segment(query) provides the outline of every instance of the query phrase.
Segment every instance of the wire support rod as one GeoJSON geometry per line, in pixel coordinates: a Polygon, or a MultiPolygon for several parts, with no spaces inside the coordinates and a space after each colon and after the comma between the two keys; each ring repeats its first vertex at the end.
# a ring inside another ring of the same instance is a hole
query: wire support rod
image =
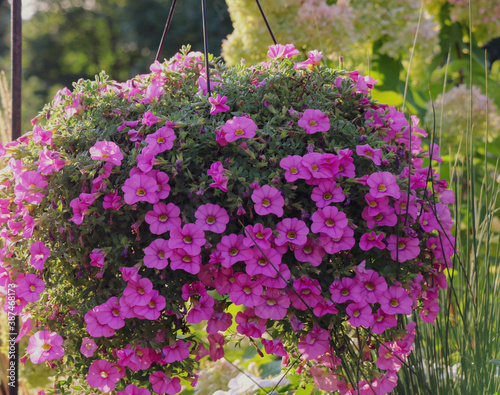
{"type": "Polygon", "coordinates": [[[171,6],[167,20],[162,36],[156,56],[155,60],[160,62],[161,52],[162,52],[166,37],[167,34],[171,24],[177,1],[178,0],[173,0],[171,6]]]}
{"type": "Polygon", "coordinates": [[[203,29],[204,49],[205,66],[207,86],[207,94],[209,98],[211,96],[210,75],[209,69],[208,48],[208,37],[207,33],[206,12],[206,0],[201,0],[202,8],[203,29]]]}
{"type": "Polygon", "coordinates": [[[269,32],[273,41],[274,45],[277,45],[277,41],[274,35],[267,18],[261,5],[259,0],[256,0],[257,5],[263,18],[269,32]]]}

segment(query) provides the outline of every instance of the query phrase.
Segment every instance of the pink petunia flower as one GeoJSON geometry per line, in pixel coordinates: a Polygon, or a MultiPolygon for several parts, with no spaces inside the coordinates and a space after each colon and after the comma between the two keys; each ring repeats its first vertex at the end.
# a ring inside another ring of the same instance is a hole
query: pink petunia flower
{"type": "Polygon", "coordinates": [[[164,152],[173,148],[173,143],[176,138],[175,133],[173,129],[167,126],[163,126],[153,133],[147,136],[145,140],[148,145],[144,148],[143,152],[145,151],[154,155],[164,152]]]}
{"type": "Polygon", "coordinates": [[[367,158],[371,160],[372,160],[375,165],[379,166],[381,165],[382,153],[382,149],[376,149],[372,148],[369,144],[364,144],[366,145],[360,145],[356,146],[356,151],[357,155],[366,157],[367,158]]]}
{"type": "Polygon", "coordinates": [[[389,341],[381,344],[378,350],[378,357],[376,363],[377,367],[382,370],[399,371],[404,361],[404,356],[400,348],[395,341],[389,341]]]}
{"type": "Polygon", "coordinates": [[[329,289],[332,296],[332,301],[336,303],[342,303],[346,302],[350,300],[354,302],[360,302],[362,299],[362,291],[360,286],[357,281],[351,278],[344,277],[341,279],[337,279],[330,285],[329,289]]]}
{"type": "Polygon", "coordinates": [[[313,66],[318,66],[321,62],[323,56],[322,52],[316,51],[318,50],[308,51],[308,58],[306,61],[300,62],[295,63],[293,69],[308,68],[312,70],[313,66]]]}
{"type": "Polygon", "coordinates": [[[170,238],[168,244],[171,249],[181,248],[191,255],[196,255],[201,252],[201,248],[206,242],[204,231],[194,224],[187,224],[183,227],[177,226],[170,231],[170,238]]]}
{"type": "Polygon", "coordinates": [[[440,310],[439,304],[438,304],[436,300],[424,300],[423,304],[423,308],[420,312],[419,314],[422,320],[425,322],[433,323],[435,325],[434,321],[435,321],[440,310]]]}
{"type": "Polygon", "coordinates": [[[86,337],[85,336],[82,340],[82,344],[80,348],[80,352],[86,357],[89,358],[93,357],[95,352],[98,348],[95,342],[92,338],[86,337]]]}
{"type": "Polygon", "coordinates": [[[384,243],[382,241],[386,235],[382,232],[378,234],[376,232],[372,231],[373,232],[363,234],[360,239],[359,244],[359,246],[362,250],[367,251],[375,247],[381,250],[385,249],[386,247],[384,243]]]}
{"type": "Polygon", "coordinates": [[[307,238],[307,242],[302,245],[294,247],[293,251],[296,259],[301,262],[306,262],[310,264],[315,267],[320,265],[325,254],[324,248],[311,238],[307,238]]]}
{"type": "Polygon", "coordinates": [[[311,226],[311,231],[314,233],[324,233],[333,238],[341,238],[343,233],[343,229],[347,227],[348,223],[348,220],[345,213],[339,211],[336,207],[332,206],[328,206],[318,210],[312,214],[311,218],[313,222],[311,226]]]}
{"type": "Polygon", "coordinates": [[[390,251],[391,257],[394,261],[403,262],[416,258],[420,254],[419,239],[415,238],[397,237],[397,235],[391,234],[387,240],[387,249],[390,251]]]}
{"type": "Polygon", "coordinates": [[[160,270],[165,269],[168,265],[168,258],[172,255],[172,251],[168,245],[168,240],[162,239],[156,239],[147,247],[144,250],[145,255],[143,261],[145,266],[150,268],[154,268],[160,270]]]}
{"type": "Polygon", "coordinates": [[[241,261],[245,262],[253,257],[253,251],[243,243],[244,237],[243,235],[230,234],[222,237],[221,242],[217,244],[216,249],[221,255],[222,260],[221,265],[227,268],[241,261]]]}
{"type": "Polygon", "coordinates": [[[362,299],[369,303],[376,303],[380,295],[387,291],[387,284],[385,278],[381,276],[373,270],[363,270],[357,272],[355,279],[361,287],[361,291],[362,299]]]}
{"type": "Polygon", "coordinates": [[[84,217],[87,210],[92,204],[96,200],[96,195],[94,194],[81,193],[78,198],[73,199],[70,203],[70,207],[72,207],[73,211],[73,216],[70,220],[79,226],[83,221],[84,217]]]}
{"type": "Polygon", "coordinates": [[[89,254],[90,261],[90,265],[96,267],[102,267],[104,266],[105,254],[103,250],[98,248],[96,248],[92,250],[91,254],[89,254]]]}
{"type": "Polygon", "coordinates": [[[171,262],[170,269],[175,270],[180,269],[192,274],[199,274],[201,267],[201,254],[191,254],[182,249],[183,248],[173,249],[171,257],[170,258],[171,262]]]}
{"type": "Polygon", "coordinates": [[[90,366],[86,379],[89,386],[103,392],[110,392],[114,390],[117,382],[121,379],[117,368],[112,365],[109,361],[102,359],[94,361],[90,366]]]}
{"type": "Polygon", "coordinates": [[[398,220],[397,216],[395,214],[395,208],[388,206],[383,211],[379,211],[376,215],[372,216],[369,213],[371,207],[365,207],[362,212],[361,216],[366,222],[368,228],[371,229],[377,226],[387,226],[392,227],[396,225],[398,220]]]}
{"type": "Polygon", "coordinates": [[[37,171],[41,174],[46,175],[52,174],[54,171],[58,171],[62,169],[66,164],[65,160],[60,159],[60,155],[58,152],[47,150],[49,149],[45,148],[39,152],[39,163],[37,171]]]}
{"type": "Polygon", "coordinates": [[[283,343],[278,339],[269,340],[265,339],[261,339],[261,342],[264,346],[265,352],[268,354],[272,354],[283,357],[289,356],[285,349],[283,343]]]}
{"type": "Polygon", "coordinates": [[[244,116],[240,117],[234,117],[226,122],[222,127],[225,133],[225,140],[229,143],[233,142],[240,138],[245,138],[249,139],[255,136],[255,132],[258,128],[254,121],[251,118],[244,116]]]}
{"type": "Polygon", "coordinates": [[[93,144],[95,145],[88,150],[90,154],[92,159],[96,160],[100,160],[111,163],[117,166],[120,166],[123,159],[123,155],[121,151],[119,146],[115,143],[110,141],[100,141],[93,144]]]}
{"type": "Polygon", "coordinates": [[[209,320],[214,312],[214,308],[215,300],[209,295],[204,295],[199,298],[200,299],[194,298],[191,299],[192,306],[187,315],[186,316],[186,322],[193,324],[199,323],[205,320],[209,320]]]}
{"type": "Polygon", "coordinates": [[[269,248],[260,249],[255,247],[253,250],[253,257],[245,261],[246,263],[245,272],[251,276],[254,276],[260,274],[271,277],[275,275],[281,263],[282,255],[278,253],[275,249],[269,248]]]}
{"type": "Polygon", "coordinates": [[[27,352],[32,363],[39,364],[48,360],[59,359],[64,355],[64,349],[62,346],[63,342],[63,338],[55,332],[43,331],[39,331],[29,338],[29,343],[27,348],[27,352]]]}
{"type": "Polygon", "coordinates": [[[287,44],[285,45],[281,44],[277,44],[275,45],[271,45],[266,55],[273,59],[288,58],[299,54],[299,51],[295,48],[293,44],[287,44]]]}
{"type": "Polygon", "coordinates": [[[95,311],[98,322],[102,325],[107,325],[112,328],[116,330],[122,328],[125,324],[124,317],[121,311],[121,308],[117,297],[109,297],[108,301],[103,304],[96,306],[93,310],[95,311]]]}
{"type": "Polygon", "coordinates": [[[195,216],[197,219],[195,223],[199,228],[205,231],[209,231],[220,234],[224,232],[229,221],[229,217],[226,210],[218,205],[209,203],[204,205],[199,206],[196,212],[195,211],[195,216]]]}
{"type": "Polygon", "coordinates": [[[243,242],[245,246],[250,247],[257,246],[262,249],[267,249],[271,248],[271,244],[269,240],[272,235],[272,229],[268,228],[264,228],[262,224],[258,223],[254,225],[247,225],[245,228],[245,238],[243,242]]]}
{"type": "Polygon", "coordinates": [[[158,189],[158,185],[155,179],[151,177],[144,175],[135,174],[126,180],[121,190],[125,193],[124,198],[125,202],[130,205],[134,204],[140,201],[145,201],[153,204],[157,203],[159,199],[157,193],[158,189]]]}
{"type": "Polygon", "coordinates": [[[255,307],[255,313],[259,318],[278,320],[282,319],[286,316],[288,307],[290,306],[290,300],[287,294],[283,290],[272,288],[267,288],[264,293],[260,298],[257,305],[255,307]]]}
{"type": "Polygon", "coordinates": [[[363,327],[369,328],[374,324],[374,318],[372,314],[372,309],[366,301],[362,300],[362,301],[355,303],[351,303],[347,306],[346,311],[350,318],[349,323],[354,327],[365,326],[363,327]]]}
{"type": "Polygon", "coordinates": [[[293,290],[289,291],[289,296],[293,307],[300,310],[306,310],[315,306],[319,303],[321,303],[323,299],[321,295],[321,288],[318,281],[315,279],[311,279],[305,276],[303,276],[293,282],[293,290]]]}
{"type": "Polygon", "coordinates": [[[320,326],[315,325],[311,332],[306,335],[302,337],[297,346],[300,353],[302,353],[302,358],[309,360],[315,359],[325,353],[329,348],[329,341],[330,335],[328,331],[319,327],[320,326]]]}
{"type": "Polygon", "coordinates": [[[133,310],[136,316],[144,317],[144,319],[153,320],[157,320],[166,306],[166,301],[164,297],[156,290],[151,290],[151,298],[147,305],[141,306],[134,306],[133,310]]]}
{"type": "Polygon", "coordinates": [[[146,174],[149,176],[152,176],[156,181],[158,185],[158,191],[157,189],[158,198],[160,199],[164,199],[168,197],[170,193],[169,177],[166,173],[156,170],[152,170],[146,174]]]}
{"type": "Polygon", "coordinates": [[[149,110],[143,114],[143,116],[141,122],[142,124],[147,126],[151,126],[159,122],[160,120],[160,118],[156,116],[149,110]]]}
{"type": "Polygon", "coordinates": [[[86,329],[90,336],[95,337],[109,337],[114,336],[115,332],[112,328],[105,324],[100,324],[97,318],[95,310],[90,310],[85,314],[84,319],[86,323],[86,329]]]}
{"type": "Polygon", "coordinates": [[[237,325],[236,329],[239,334],[249,337],[260,338],[266,330],[266,319],[263,319],[257,316],[253,308],[247,308],[243,311],[239,311],[235,317],[235,321],[237,325]]]}
{"type": "Polygon", "coordinates": [[[400,314],[404,314],[408,315],[412,313],[412,301],[405,289],[399,286],[390,286],[387,291],[380,295],[378,299],[378,303],[380,303],[381,309],[384,313],[391,315],[400,314]]]}
{"type": "Polygon", "coordinates": [[[50,255],[50,249],[42,242],[34,242],[30,247],[30,262],[31,266],[38,270],[43,270],[44,266],[44,262],[47,260],[50,255]]]}
{"type": "Polygon", "coordinates": [[[307,237],[309,230],[305,222],[300,220],[297,218],[286,218],[281,221],[277,223],[276,228],[277,235],[274,241],[277,246],[281,246],[288,242],[289,243],[300,246],[307,242],[307,237]]]}
{"type": "Polygon", "coordinates": [[[123,205],[121,197],[118,195],[118,191],[113,192],[115,193],[111,193],[104,196],[103,207],[104,209],[108,209],[119,210],[122,206],[123,205]]]}
{"type": "Polygon", "coordinates": [[[399,200],[401,192],[400,193],[400,188],[396,182],[397,179],[395,175],[389,172],[377,172],[371,174],[367,179],[366,183],[370,188],[370,193],[374,198],[378,198],[386,196],[391,196],[399,200]]]}
{"type": "Polygon", "coordinates": [[[311,195],[311,199],[315,202],[318,208],[323,208],[333,203],[339,202],[343,202],[346,197],[343,192],[342,187],[338,186],[334,181],[328,180],[321,180],[318,185],[318,186],[313,189],[311,195]]]}
{"type": "Polygon", "coordinates": [[[235,281],[231,285],[229,293],[232,302],[237,305],[243,305],[249,307],[255,307],[259,300],[263,290],[263,288],[260,282],[252,280],[251,276],[240,272],[235,274],[235,281]]]}
{"type": "Polygon", "coordinates": [[[311,109],[307,109],[301,118],[298,122],[298,126],[302,127],[305,131],[306,134],[313,134],[319,132],[325,132],[329,130],[330,126],[329,117],[320,110],[311,109]]]}
{"type": "Polygon", "coordinates": [[[262,187],[253,191],[251,198],[254,203],[254,209],[257,214],[261,215],[274,214],[280,217],[284,215],[283,207],[285,203],[284,199],[281,195],[280,191],[276,188],[272,187],[268,185],[263,185],[262,187]]]}
{"type": "Polygon", "coordinates": [[[146,213],[145,220],[150,226],[150,232],[156,235],[160,235],[166,232],[174,229],[181,226],[182,223],[180,217],[180,208],[175,205],[176,204],[170,203],[166,204],[161,202],[159,202],[153,205],[153,210],[151,210],[146,213]]]}
{"type": "Polygon", "coordinates": [[[165,363],[171,363],[179,361],[183,361],[188,358],[190,353],[189,349],[191,345],[190,341],[185,342],[182,340],[176,340],[178,341],[162,348],[162,358],[165,363]]]}
{"type": "Polygon", "coordinates": [[[149,303],[151,299],[151,292],[153,289],[153,285],[151,281],[147,278],[141,278],[135,282],[131,281],[128,283],[126,288],[124,289],[122,299],[121,297],[120,302],[124,301],[130,306],[143,306],[149,303]]]}
{"type": "Polygon", "coordinates": [[[397,320],[395,316],[395,315],[388,314],[384,313],[380,308],[374,316],[375,320],[374,324],[372,328],[372,332],[376,334],[382,334],[385,330],[386,329],[390,327],[396,327],[397,325],[397,320]]]}
{"type": "Polygon", "coordinates": [[[310,175],[306,168],[302,164],[302,157],[299,155],[289,155],[285,158],[281,159],[279,166],[285,170],[285,178],[287,182],[292,182],[298,179],[306,179],[310,178],[310,175]]]}
{"type": "Polygon", "coordinates": [[[29,203],[36,205],[40,204],[45,196],[45,195],[41,190],[46,189],[48,182],[44,179],[46,178],[39,173],[34,171],[24,171],[16,178],[15,191],[16,198],[14,203],[19,203],[23,200],[29,203]]]}
{"type": "Polygon", "coordinates": [[[163,394],[174,395],[180,392],[181,390],[180,378],[178,377],[171,378],[166,376],[164,372],[158,371],[153,373],[149,376],[149,380],[152,385],[153,391],[157,394],[163,394]]]}
{"type": "Polygon", "coordinates": [[[151,395],[150,391],[147,388],[143,387],[137,387],[137,386],[133,384],[129,384],[123,391],[119,391],[118,390],[117,395],[151,395]]]}
{"type": "Polygon", "coordinates": [[[216,115],[217,113],[224,112],[228,111],[230,108],[229,106],[224,104],[227,100],[226,96],[221,97],[220,94],[217,94],[216,98],[209,97],[209,101],[211,105],[210,115],[216,115]]]}
{"type": "Polygon", "coordinates": [[[16,279],[17,286],[16,291],[16,296],[28,302],[36,302],[40,298],[40,294],[45,290],[45,282],[35,274],[27,274],[22,277],[18,276],[16,279]]]}
{"type": "Polygon", "coordinates": [[[309,177],[307,179],[312,179],[316,180],[325,179],[325,178],[329,179],[333,178],[338,171],[338,163],[336,167],[334,162],[329,159],[334,159],[328,156],[330,154],[322,154],[318,152],[310,152],[303,156],[301,163],[306,169],[309,173],[309,177]]]}

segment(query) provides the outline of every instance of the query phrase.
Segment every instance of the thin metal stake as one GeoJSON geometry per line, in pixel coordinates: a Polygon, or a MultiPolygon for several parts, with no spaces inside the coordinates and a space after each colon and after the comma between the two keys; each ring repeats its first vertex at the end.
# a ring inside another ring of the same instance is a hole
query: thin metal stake
{"type": "Polygon", "coordinates": [[[263,18],[268,30],[275,45],[277,45],[277,41],[274,35],[269,23],[263,10],[259,1],[260,0],[256,0],[257,5],[263,18]]]}
{"type": "Polygon", "coordinates": [[[207,29],[206,16],[206,1],[202,0],[202,9],[203,29],[204,49],[205,65],[206,73],[207,87],[208,97],[212,96],[211,95],[210,76],[209,70],[208,47],[207,29]]]}
{"type": "Polygon", "coordinates": [[[165,41],[166,36],[170,27],[171,22],[173,17],[177,0],[173,0],[169,13],[167,20],[162,36],[158,50],[155,59],[156,61],[160,61],[161,53],[162,52],[165,41]]]}

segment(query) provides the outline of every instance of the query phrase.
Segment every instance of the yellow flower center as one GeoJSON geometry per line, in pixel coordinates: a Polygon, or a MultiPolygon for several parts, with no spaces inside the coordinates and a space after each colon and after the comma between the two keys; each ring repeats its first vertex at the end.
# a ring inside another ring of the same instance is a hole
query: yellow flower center
{"type": "Polygon", "coordinates": [[[247,295],[251,294],[252,291],[250,287],[249,286],[245,286],[247,287],[244,287],[243,291],[244,289],[244,291],[247,295]]]}
{"type": "Polygon", "coordinates": [[[373,200],[368,204],[372,207],[376,207],[377,206],[377,202],[373,200]]]}
{"type": "Polygon", "coordinates": [[[335,223],[332,219],[328,219],[325,223],[328,227],[332,227],[336,224],[335,223]]]}
{"type": "Polygon", "coordinates": [[[36,290],[35,284],[34,286],[33,283],[30,287],[30,290],[33,292],[37,291],[36,290]]]}
{"type": "Polygon", "coordinates": [[[137,292],[141,295],[145,294],[145,290],[142,288],[138,288],[137,292]]]}
{"type": "Polygon", "coordinates": [[[259,232],[255,234],[256,238],[261,239],[261,240],[265,238],[265,235],[261,232],[259,232]]]}
{"type": "Polygon", "coordinates": [[[185,255],[182,259],[183,262],[187,263],[191,263],[192,261],[191,257],[189,255],[185,255]]]}
{"type": "Polygon", "coordinates": [[[383,215],[384,214],[380,213],[378,214],[373,218],[377,221],[379,221],[383,219],[383,215]]]}
{"type": "Polygon", "coordinates": [[[234,247],[230,249],[229,252],[230,256],[234,256],[238,254],[238,252],[239,252],[237,248],[234,247]]]}
{"type": "Polygon", "coordinates": [[[308,254],[312,253],[312,247],[308,245],[304,247],[303,250],[304,253],[308,254]]]}
{"type": "Polygon", "coordinates": [[[325,200],[329,200],[332,199],[332,194],[328,192],[327,192],[323,195],[323,199],[325,200]]]}
{"type": "Polygon", "coordinates": [[[343,290],[342,288],[341,295],[343,296],[347,296],[349,294],[349,290],[345,288],[343,290]]]}
{"type": "Polygon", "coordinates": [[[401,242],[399,242],[398,245],[398,250],[401,250],[405,248],[406,247],[405,243],[401,242]]]}
{"type": "Polygon", "coordinates": [[[318,171],[319,169],[319,167],[315,164],[314,163],[311,167],[312,170],[314,171],[318,171]]]}
{"type": "Polygon", "coordinates": [[[306,295],[306,296],[310,294],[311,292],[311,290],[309,289],[305,289],[307,290],[302,291],[302,295],[306,295]]]}
{"type": "Polygon", "coordinates": [[[152,300],[151,300],[148,305],[151,309],[152,307],[152,309],[156,307],[156,305],[154,301],[152,300]]]}
{"type": "Polygon", "coordinates": [[[160,222],[164,222],[168,220],[168,216],[165,214],[161,214],[158,218],[160,222]]]}
{"type": "Polygon", "coordinates": [[[265,207],[269,207],[270,205],[270,200],[266,198],[262,200],[262,206],[265,207]]]}
{"type": "Polygon", "coordinates": [[[316,126],[318,125],[316,121],[314,120],[310,120],[309,122],[309,126],[316,126]]]}
{"type": "Polygon", "coordinates": [[[373,157],[373,152],[371,151],[367,151],[364,153],[366,155],[364,156],[373,157]]]}
{"type": "Polygon", "coordinates": [[[184,243],[189,244],[191,244],[193,241],[191,237],[189,236],[185,236],[183,239],[184,243]]]}
{"type": "Polygon", "coordinates": [[[212,216],[208,216],[206,219],[206,223],[211,225],[212,224],[216,223],[215,222],[215,218],[212,216]]]}
{"type": "Polygon", "coordinates": [[[267,260],[265,258],[262,258],[258,259],[258,264],[262,266],[268,265],[267,264],[267,260]]]}
{"type": "Polygon", "coordinates": [[[292,240],[296,238],[296,233],[293,231],[289,231],[287,234],[287,238],[292,239],[292,240]]]}
{"type": "Polygon", "coordinates": [[[365,284],[366,289],[371,290],[369,291],[373,291],[375,287],[374,287],[373,283],[370,282],[365,284]]]}
{"type": "Polygon", "coordinates": [[[353,313],[353,317],[358,317],[360,315],[360,311],[359,310],[355,310],[353,313]]]}
{"type": "Polygon", "coordinates": [[[120,313],[118,309],[113,309],[112,311],[112,315],[116,317],[117,317],[121,314],[120,313]]]}
{"type": "Polygon", "coordinates": [[[107,372],[103,371],[101,371],[100,376],[103,378],[108,378],[108,376],[109,376],[107,372]]]}
{"type": "Polygon", "coordinates": [[[165,143],[165,139],[163,137],[159,137],[157,140],[157,143],[160,144],[165,143]]]}
{"type": "Polygon", "coordinates": [[[110,155],[106,153],[103,153],[101,156],[101,158],[110,158],[110,155]]]}
{"type": "Polygon", "coordinates": [[[383,192],[384,192],[388,189],[387,188],[385,184],[380,184],[378,187],[378,191],[383,192]]]}
{"type": "Polygon", "coordinates": [[[158,252],[158,256],[160,259],[164,259],[165,255],[164,251],[160,251],[158,252]]]}
{"type": "Polygon", "coordinates": [[[292,174],[296,174],[298,173],[298,169],[295,167],[291,167],[290,169],[290,173],[292,174]]]}
{"type": "Polygon", "coordinates": [[[244,130],[240,128],[235,131],[235,135],[239,136],[244,134],[244,130]]]}
{"type": "Polygon", "coordinates": [[[399,301],[396,299],[392,299],[390,302],[390,306],[394,307],[398,307],[399,305],[399,301]]]}
{"type": "Polygon", "coordinates": [[[275,304],[277,303],[275,299],[268,299],[267,302],[268,305],[271,306],[277,305],[275,304]]]}
{"type": "Polygon", "coordinates": [[[145,196],[146,194],[146,193],[145,189],[141,188],[139,188],[138,190],[137,188],[136,195],[139,196],[145,196]]]}
{"type": "Polygon", "coordinates": [[[43,343],[42,350],[45,351],[49,351],[51,349],[51,345],[46,343],[44,345],[43,343]]]}

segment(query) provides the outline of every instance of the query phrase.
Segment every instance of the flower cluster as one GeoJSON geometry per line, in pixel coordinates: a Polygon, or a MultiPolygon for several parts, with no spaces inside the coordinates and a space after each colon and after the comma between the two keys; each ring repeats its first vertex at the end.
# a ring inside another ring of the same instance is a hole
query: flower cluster
{"type": "Polygon", "coordinates": [[[3,244],[0,250],[0,292],[16,287],[16,301],[4,303],[6,311],[32,313],[20,332],[31,334],[27,354],[34,363],[49,361],[52,367],[71,372],[89,392],[116,392],[120,394],[176,394],[186,385],[197,386],[196,362],[206,357],[216,361],[224,357],[224,344],[231,339],[257,338],[264,352],[283,359],[284,367],[300,366],[299,370],[321,390],[385,394],[395,387],[399,370],[412,350],[416,322],[405,323],[405,317],[416,311],[423,322],[433,322],[438,311],[438,289],[446,287],[445,271],[454,252],[449,204],[455,199],[436,170],[437,150],[424,151],[421,139],[427,134],[395,108],[372,101],[369,93],[376,81],[368,77],[318,66],[319,52],[311,51],[308,63],[296,62],[293,44],[272,46],[268,51],[271,60],[250,68],[212,64],[212,97],[207,97],[207,82],[201,54],[184,51],[162,64],[152,64],[151,72],[121,84],[101,75],[94,81],[79,81],[73,91],[62,90],[34,121],[33,131],[1,148],[0,206],[3,244]],[[203,325],[207,336],[199,336],[192,325],[203,325]]]}

